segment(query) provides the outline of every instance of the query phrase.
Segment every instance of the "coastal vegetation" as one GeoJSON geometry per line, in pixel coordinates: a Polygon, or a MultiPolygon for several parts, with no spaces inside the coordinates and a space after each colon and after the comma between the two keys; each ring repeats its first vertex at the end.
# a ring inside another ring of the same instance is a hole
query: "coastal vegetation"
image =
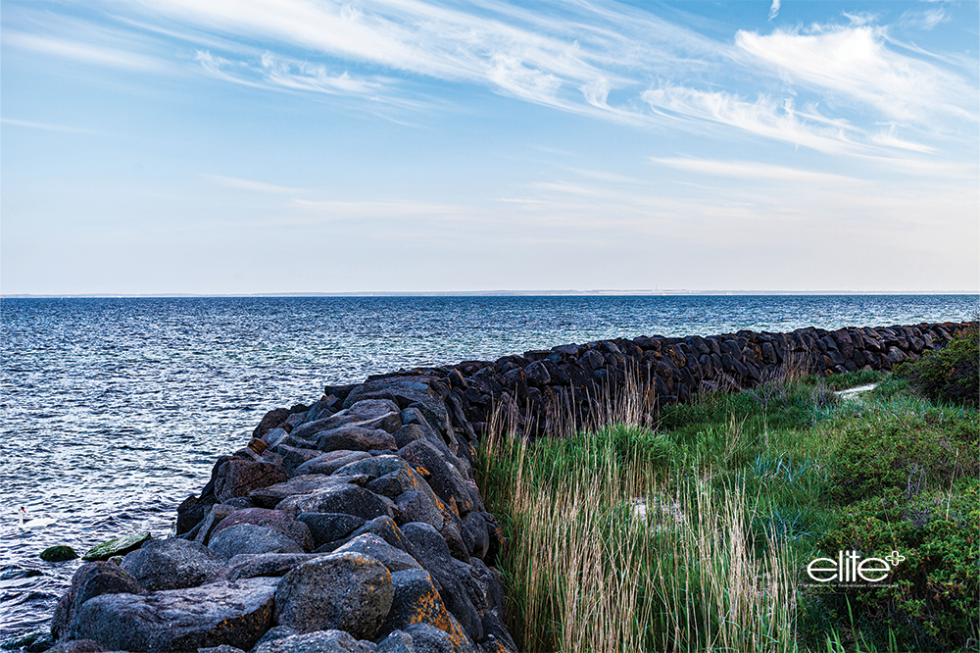
{"type": "Polygon", "coordinates": [[[977,337],[972,331],[917,363],[900,366],[893,374],[867,371],[823,377],[805,376],[788,365],[783,373],[740,393],[705,393],[686,404],[665,407],[650,424],[640,387],[624,393],[606,409],[605,423],[533,442],[511,435],[502,419],[482,444],[479,485],[508,538],[508,551],[499,563],[508,600],[508,625],[522,651],[919,651],[976,650],[978,639],[978,532],[980,525],[978,434],[980,430],[976,401],[977,337]],[[889,576],[880,582],[818,582],[806,573],[809,562],[853,551],[862,558],[889,558],[889,576]],[[836,391],[870,384],[876,387],[849,399],[836,391]]]}

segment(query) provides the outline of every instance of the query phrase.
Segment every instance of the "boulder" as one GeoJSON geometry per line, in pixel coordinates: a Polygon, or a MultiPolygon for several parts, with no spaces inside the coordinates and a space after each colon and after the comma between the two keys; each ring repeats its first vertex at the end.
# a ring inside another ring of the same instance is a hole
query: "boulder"
{"type": "Polygon", "coordinates": [[[250,492],[256,489],[287,481],[289,477],[286,471],[281,467],[270,463],[238,459],[231,459],[225,461],[218,469],[214,481],[215,494],[219,502],[236,497],[248,496],[250,492]]]}
{"type": "Polygon", "coordinates": [[[421,565],[408,553],[393,546],[373,533],[365,533],[355,537],[335,550],[336,554],[348,552],[361,554],[379,561],[392,573],[410,569],[421,569],[421,565]]]}
{"type": "Polygon", "coordinates": [[[124,593],[128,595],[140,594],[146,591],[142,585],[119,567],[111,563],[103,562],[82,565],[73,576],[69,590],[58,602],[52,618],[51,629],[52,640],[58,641],[66,638],[73,622],[78,608],[89,600],[104,594],[124,593]]]}
{"type": "Polygon", "coordinates": [[[214,504],[208,514],[200,524],[193,541],[199,544],[207,545],[214,530],[223,520],[239,509],[233,505],[223,504],[214,504]]]}
{"type": "Polygon", "coordinates": [[[398,451],[398,455],[408,461],[416,471],[420,472],[420,468],[429,474],[428,483],[437,496],[446,502],[453,501],[459,506],[460,514],[476,510],[483,511],[482,502],[477,494],[463,477],[455,466],[451,465],[437,449],[427,442],[421,441],[415,441],[398,451]]]}
{"type": "Polygon", "coordinates": [[[416,560],[429,572],[440,588],[440,594],[448,609],[459,621],[467,635],[474,641],[483,641],[483,632],[480,617],[470,598],[470,594],[478,592],[470,573],[469,565],[452,558],[448,546],[440,533],[428,524],[410,523],[402,526],[402,532],[409,542],[416,560]]]}
{"type": "Polygon", "coordinates": [[[340,513],[302,513],[297,516],[297,521],[307,524],[312,534],[315,546],[319,547],[326,543],[344,539],[366,523],[362,517],[340,513]]]}
{"type": "Polygon", "coordinates": [[[438,530],[442,529],[444,522],[443,514],[425,492],[406,492],[396,498],[395,520],[398,525],[413,522],[419,522],[428,523],[438,530]]]}
{"type": "Polygon", "coordinates": [[[298,466],[293,472],[294,477],[309,474],[321,474],[328,475],[332,474],[337,470],[346,465],[353,462],[371,457],[371,455],[365,451],[354,451],[341,449],[325,453],[321,453],[321,455],[298,466]]]}
{"type": "Polygon", "coordinates": [[[393,499],[404,492],[413,491],[421,491],[431,495],[432,491],[430,487],[405,459],[396,455],[381,455],[353,462],[337,470],[336,475],[366,475],[369,479],[366,487],[373,492],[393,499]]]}
{"type": "Polygon", "coordinates": [[[295,542],[305,551],[311,551],[315,548],[313,538],[307,525],[296,521],[293,515],[282,511],[259,508],[249,508],[237,511],[223,520],[212,531],[212,539],[225,529],[240,524],[249,524],[271,528],[291,539],[295,542]]]}
{"type": "Polygon", "coordinates": [[[298,565],[316,558],[318,554],[310,553],[266,553],[264,554],[243,554],[235,556],[223,567],[218,570],[208,578],[206,582],[231,581],[239,580],[261,576],[280,577],[298,565]]]}
{"type": "Polygon", "coordinates": [[[316,445],[318,449],[327,452],[338,450],[370,451],[395,450],[396,446],[393,436],[388,432],[382,429],[376,429],[359,426],[343,426],[338,428],[324,431],[317,434],[316,445]]]}
{"type": "Polygon", "coordinates": [[[392,606],[378,634],[382,636],[416,623],[425,623],[440,629],[460,640],[465,640],[466,636],[459,623],[448,611],[429,573],[421,569],[411,569],[392,573],[392,580],[394,591],[392,606]]]}
{"type": "Polygon", "coordinates": [[[237,555],[246,554],[277,553],[304,553],[303,548],[293,539],[272,528],[250,524],[237,524],[221,531],[213,536],[208,545],[210,549],[226,558],[231,558],[237,555]]]}
{"type": "Polygon", "coordinates": [[[442,630],[427,624],[418,623],[407,626],[403,629],[392,633],[377,646],[376,653],[475,653],[476,649],[468,639],[459,640],[442,630]]]}
{"type": "Polygon", "coordinates": [[[357,427],[369,430],[379,429],[391,433],[401,427],[401,421],[397,405],[390,400],[378,399],[359,401],[347,408],[327,417],[313,421],[304,423],[293,429],[291,435],[298,438],[311,438],[322,432],[333,430],[343,427],[357,427]]]}
{"type": "Polygon", "coordinates": [[[226,644],[244,650],[250,650],[272,623],[275,591],[280,578],[255,578],[242,581],[213,583],[199,587],[155,592],[141,595],[121,594],[102,595],[89,600],[78,608],[69,635],[75,639],[92,639],[111,649],[126,651],[189,651],[226,644]]]}
{"type": "Polygon", "coordinates": [[[75,559],[79,557],[72,547],[65,545],[56,545],[47,548],[40,553],[38,557],[47,562],[60,562],[75,559]]]}
{"type": "Polygon", "coordinates": [[[338,630],[327,630],[301,634],[296,634],[257,645],[251,653],[374,653],[375,647],[373,643],[356,640],[349,633],[338,630]]]}
{"type": "Polygon", "coordinates": [[[400,550],[411,554],[409,546],[400,529],[393,519],[386,516],[382,516],[366,522],[351,534],[351,538],[370,533],[377,536],[392,546],[400,550]]]}
{"type": "Polygon", "coordinates": [[[114,556],[123,555],[139,548],[152,537],[149,532],[138,532],[117,537],[109,540],[89,549],[82,557],[84,561],[98,561],[107,560],[114,556]]]}
{"type": "Polygon", "coordinates": [[[302,633],[333,629],[344,630],[359,639],[373,639],[391,606],[394,591],[389,570],[375,559],[356,553],[334,553],[300,565],[284,576],[276,593],[276,610],[278,623],[302,633]]]}
{"type": "Polygon", "coordinates": [[[265,508],[276,508],[281,501],[289,497],[317,492],[349,483],[364,484],[369,478],[363,475],[351,476],[316,474],[304,474],[292,478],[287,481],[252,491],[249,496],[258,505],[265,508]]]}
{"type": "Polygon", "coordinates": [[[139,582],[149,591],[177,589],[198,586],[225,564],[226,559],[203,545],[183,539],[173,538],[169,539],[149,541],[141,548],[128,554],[119,567],[139,582]]]}
{"type": "Polygon", "coordinates": [[[393,510],[386,502],[372,492],[355,485],[340,485],[323,491],[309,494],[294,496],[284,500],[278,505],[277,509],[296,515],[303,513],[342,513],[357,516],[367,520],[380,516],[392,516],[393,510]]]}

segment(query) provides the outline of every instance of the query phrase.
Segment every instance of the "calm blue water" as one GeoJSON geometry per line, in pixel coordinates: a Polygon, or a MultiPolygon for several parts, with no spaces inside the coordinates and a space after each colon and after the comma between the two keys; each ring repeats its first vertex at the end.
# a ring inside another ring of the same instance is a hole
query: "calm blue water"
{"type": "Polygon", "coordinates": [[[978,296],[888,296],[544,297],[397,298],[7,299],[0,302],[0,466],[3,488],[0,505],[0,639],[44,626],[79,562],[44,564],[36,555],[51,544],[69,544],[80,552],[119,533],[145,528],[162,537],[170,530],[178,502],[203,487],[215,457],[241,447],[265,410],[317,400],[325,383],[349,382],[397,368],[485,359],[572,342],[644,335],[709,335],[742,329],[784,331],[811,325],[827,328],[971,319],[978,306],[978,296]],[[24,505],[32,517],[53,517],[57,523],[41,530],[20,532],[15,514],[24,505]]]}

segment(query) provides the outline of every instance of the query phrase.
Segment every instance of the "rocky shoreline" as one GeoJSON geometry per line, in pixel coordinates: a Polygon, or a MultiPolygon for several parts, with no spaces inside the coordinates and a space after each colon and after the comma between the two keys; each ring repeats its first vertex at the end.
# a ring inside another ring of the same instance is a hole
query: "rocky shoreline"
{"type": "Polygon", "coordinates": [[[479,440],[497,419],[529,438],[548,436],[572,425],[601,420],[624,395],[640,397],[640,410],[649,412],[707,390],[748,388],[791,370],[823,374],[885,368],[942,346],[974,322],[830,330],[811,328],[780,334],[743,331],[718,336],[675,338],[658,336],[600,341],[436,368],[420,368],[371,377],[361,384],[328,387],[316,403],[272,410],[264,416],[245,449],[217,459],[206,487],[179,507],[175,537],[141,542],[124,557],[82,565],[56,609],[50,628],[56,651],[197,651],[274,653],[300,651],[374,652],[517,651],[504,623],[505,599],[496,563],[506,545],[502,531],[482,502],[473,467],[479,440]]]}

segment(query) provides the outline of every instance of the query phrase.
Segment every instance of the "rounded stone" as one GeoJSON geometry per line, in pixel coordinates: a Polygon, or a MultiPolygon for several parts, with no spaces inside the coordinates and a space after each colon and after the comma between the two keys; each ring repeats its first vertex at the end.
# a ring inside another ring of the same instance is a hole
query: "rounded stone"
{"type": "Polygon", "coordinates": [[[394,591],[390,573],[385,566],[373,558],[357,553],[349,552],[328,555],[300,565],[284,576],[276,592],[276,607],[278,623],[302,633],[333,629],[344,630],[359,639],[374,639],[392,604],[394,591]]]}

